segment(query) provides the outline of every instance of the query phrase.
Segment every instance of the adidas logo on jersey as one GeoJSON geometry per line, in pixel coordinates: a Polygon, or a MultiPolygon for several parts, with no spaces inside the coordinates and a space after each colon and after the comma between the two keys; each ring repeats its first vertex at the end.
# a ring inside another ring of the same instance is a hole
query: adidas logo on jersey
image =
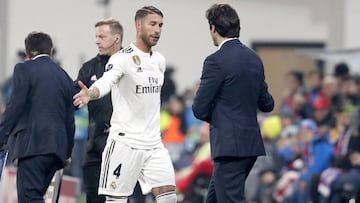
{"type": "Polygon", "coordinates": [[[135,72],[143,72],[142,68],[141,67],[137,67],[137,71],[135,72]]]}
{"type": "Polygon", "coordinates": [[[122,53],[129,53],[133,52],[133,50],[130,46],[121,50],[122,53]]]}

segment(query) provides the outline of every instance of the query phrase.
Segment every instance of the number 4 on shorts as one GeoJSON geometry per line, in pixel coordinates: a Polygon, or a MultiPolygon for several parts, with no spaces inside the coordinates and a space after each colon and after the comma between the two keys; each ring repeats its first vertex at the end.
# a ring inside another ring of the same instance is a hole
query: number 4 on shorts
{"type": "Polygon", "coordinates": [[[119,164],[113,172],[113,175],[117,176],[116,177],[117,179],[120,175],[120,173],[122,164],[119,164]]]}

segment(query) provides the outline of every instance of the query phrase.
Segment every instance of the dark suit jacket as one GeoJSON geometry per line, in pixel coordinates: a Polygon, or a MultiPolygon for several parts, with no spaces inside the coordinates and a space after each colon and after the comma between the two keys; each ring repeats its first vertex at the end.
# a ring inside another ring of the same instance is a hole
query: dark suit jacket
{"type": "Polygon", "coordinates": [[[12,93],[4,113],[1,118],[0,127],[0,143],[4,143],[8,142],[9,151],[13,159],[27,157],[36,155],[55,154],[63,161],[70,157],[74,141],[74,133],[75,129],[74,122],[74,112],[73,101],[74,89],[73,82],[66,72],[49,57],[45,56],[41,56],[34,60],[30,60],[16,65],[13,74],[12,93]]]}
{"type": "Polygon", "coordinates": [[[265,80],[263,65],[261,60],[256,53],[241,43],[237,38],[224,43],[220,49],[205,59],[200,85],[193,103],[193,112],[197,118],[210,123],[210,132],[211,154],[213,159],[220,157],[243,157],[265,155],[265,152],[257,120],[257,110],[268,112],[272,111],[274,105],[274,101],[268,90],[265,80]]]}

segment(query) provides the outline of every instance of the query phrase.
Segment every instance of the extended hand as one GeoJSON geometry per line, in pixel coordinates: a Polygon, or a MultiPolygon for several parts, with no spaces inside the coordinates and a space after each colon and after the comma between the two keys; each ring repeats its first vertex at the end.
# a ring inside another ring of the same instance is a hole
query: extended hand
{"type": "Polygon", "coordinates": [[[78,81],[78,84],[81,89],[81,91],[76,94],[73,98],[74,100],[73,104],[78,107],[81,108],[86,105],[90,101],[90,97],[88,88],[80,81],[78,81]]]}

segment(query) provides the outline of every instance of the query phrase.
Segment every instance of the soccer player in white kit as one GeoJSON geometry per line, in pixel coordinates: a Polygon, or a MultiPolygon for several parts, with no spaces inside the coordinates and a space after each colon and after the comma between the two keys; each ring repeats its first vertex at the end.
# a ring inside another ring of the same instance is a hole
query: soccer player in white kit
{"type": "Polygon", "coordinates": [[[111,91],[113,107],[113,113],[111,119],[111,128],[103,154],[100,180],[99,185],[99,194],[106,195],[106,202],[125,203],[133,192],[137,179],[144,194],[152,191],[158,203],[176,203],[175,180],[174,169],[168,152],[162,142],[160,134],[160,93],[164,78],[165,66],[165,58],[158,52],[151,49],[159,40],[163,23],[162,21],[163,15],[161,11],[151,5],[138,10],[135,15],[136,39],[130,46],[115,54],[110,58],[106,66],[107,72],[88,89],[82,82],[78,82],[82,90],[74,96],[74,105],[81,107],[85,105],[91,100],[100,98],[111,91]]]}

